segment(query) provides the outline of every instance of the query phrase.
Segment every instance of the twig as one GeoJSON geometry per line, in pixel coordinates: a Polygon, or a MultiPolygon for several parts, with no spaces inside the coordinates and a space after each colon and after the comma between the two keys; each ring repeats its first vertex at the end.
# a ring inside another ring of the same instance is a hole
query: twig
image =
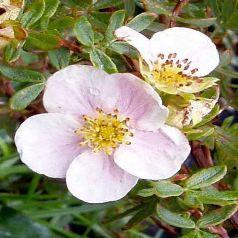
{"type": "Polygon", "coordinates": [[[177,232],[175,228],[169,225],[163,223],[154,216],[150,216],[150,217],[155,224],[160,228],[164,230],[168,233],[172,235],[177,235],[177,232]]]}
{"type": "Polygon", "coordinates": [[[169,23],[169,27],[174,27],[176,25],[176,21],[175,21],[174,17],[177,17],[180,13],[183,7],[187,4],[188,4],[189,0],[178,0],[178,1],[174,8],[172,12],[172,17],[169,23]]]}
{"type": "Polygon", "coordinates": [[[82,51],[80,47],[81,46],[79,46],[73,42],[65,39],[61,39],[60,45],[73,51],[77,53],[81,52],[82,51]]]}
{"type": "Polygon", "coordinates": [[[201,143],[197,141],[193,141],[192,144],[192,154],[195,159],[198,166],[198,167],[202,168],[206,168],[210,167],[214,165],[209,148],[203,145],[201,145],[201,143]]]}

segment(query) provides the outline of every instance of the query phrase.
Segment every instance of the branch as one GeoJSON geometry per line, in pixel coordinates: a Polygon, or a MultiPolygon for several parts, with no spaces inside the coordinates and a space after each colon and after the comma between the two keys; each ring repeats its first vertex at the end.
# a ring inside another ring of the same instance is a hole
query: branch
{"type": "Polygon", "coordinates": [[[178,1],[174,8],[172,12],[172,18],[169,23],[169,27],[173,27],[176,26],[176,22],[174,18],[175,17],[177,17],[180,13],[183,7],[187,4],[188,4],[189,0],[178,0],[178,1]]]}

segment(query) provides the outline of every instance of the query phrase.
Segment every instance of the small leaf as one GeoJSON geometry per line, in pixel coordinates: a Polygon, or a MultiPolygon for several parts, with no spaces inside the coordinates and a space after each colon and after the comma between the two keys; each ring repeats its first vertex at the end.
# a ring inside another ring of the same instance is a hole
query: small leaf
{"type": "Polygon", "coordinates": [[[157,211],[158,217],[163,221],[173,226],[183,228],[195,228],[195,224],[194,221],[189,218],[183,217],[182,214],[175,213],[159,205],[158,204],[157,211]]]}
{"type": "Polygon", "coordinates": [[[118,28],[122,26],[125,18],[125,11],[123,10],[119,10],[115,12],[114,12],[111,17],[110,20],[108,27],[106,31],[106,41],[108,42],[112,41],[115,37],[114,36],[114,31],[118,28]]]}
{"type": "Polygon", "coordinates": [[[227,205],[236,204],[238,199],[238,191],[226,191],[206,190],[208,191],[204,191],[194,192],[194,193],[202,203],[206,204],[221,205],[227,205]]]}
{"type": "Polygon", "coordinates": [[[40,20],[41,27],[45,29],[46,28],[47,28],[49,21],[49,20],[55,13],[59,5],[60,1],[58,0],[45,0],[45,10],[40,20]]]}
{"type": "Polygon", "coordinates": [[[42,16],[45,10],[45,1],[43,0],[35,0],[30,6],[27,10],[23,15],[21,19],[21,20],[23,27],[28,27],[37,22],[42,16]]]}
{"type": "Polygon", "coordinates": [[[218,236],[217,235],[202,231],[198,230],[194,230],[190,232],[185,235],[182,236],[182,238],[218,238],[218,236]]]}
{"type": "Polygon", "coordinates": [[[27,39],[27,43],[40,49],[44,51],[53,50],[51,49],[59,48],[60,46],[60,40],[59,36],[50,31],[51,32],[45,31],[47,32],[40,32],[42,33],[36,32],[29,34],[29,35],[27,39]]]}
{"type": "Polygon", "coordinates": [[[59,70],[69,65],[70,59],[70,51],[68,49],[61,47],[61,48],[54,50],[48,52],[49,58],[51,62],[51,63],[55,68],[59,70]]]}
{"type": "Polygon", "coordinates": [[[139,32],[147,28],[157,17],[158,16],[154,13],[150,13],[146,12],[138,15],[130,21],[127,25],[129,27],[139,32]]]}
{"type": "Polygon", "coordinates": [[[41,82],[45,81],[45,80],[44,76],[40,73],[36,71],[20,68],[6,66],[4,65],[0,65],[0,73],[4,76],[11,80],[21,82],[41,82]]]}
{"type": "Polygon", "coordinates": [[[168,197],[177,196],[181,195],[184,191],[182,187],[176,184],[172,183],[169,181],[162,181],[162,180],[157,182],[154,189],[155,189],[155,193],[158,197],[162,197],[164,198],[168,197]]]}
{"type": "Polygon", "coordinates": [[[103,9],[111,7],[115,7],[119,5],[124,1],[121,0],[99,0],[95,1],[95,2],[93,6],[93,9],[97,10],[98,9],[103,9]]]}
{"type": "Polygon", "coordinates": [[[26,108],[31,102],[37,98],[37,97],[41,92],[44,88],[45,84],[43,83],[38,83],[40,84],[35,84],[27,87],[21,90],[14,94],[10,100],[10,107],[14,110],[22,110],[26,108]]]}
{"type": "Polygon", "coordinates": [[[108,46],[108,50],[109,49],[121,55],[123,54],[128,55],[134,58],[136,58],[138,55],[137,51],[131,46],[127,43],[125,42],[113,42],[108,46]]]}
{"type": "Polygon", "coordinates": [[[141,190],[136,194],[142,197],[149,197],[154,195],[154,189],[152,188],[147,188],[149,189],[143,189],[141,190]]]}
{"type": "Polygon", "coordinates": [[[102,69],[109,73],[116,73],[117,71],[116,65],[113,62],[110,58],[109,56],[108,56],[102,51],[98,49],[93,49],[90,54],[90,59],[94,66],[100,69],[102,69]]]}
{"type": "Polygon", "coordinates": [[[145,206],[135,214],[128,222],[125,226],[125,229],[129,229],[134,226],[140,223],[145,219],[150,216],[150,215],[154,213],[156,207],[156,203],[153,201],[151,202],[143,205],[145,206]]]}
{"type": "Polygon", "coordinates": [[[79,42],[80,42],[84,45],[91,47],[93,46],[94,42],[94,33],[92,27],[92,26],[88,20],[85,16],[81,16],[76,22],[74,27],[74,31],[75,35],[79,42]]]}
{"type": "Polygon", "coordinates": [[[206,228],[207,226],[211,226],[218,225],[228,219],[234,214],[235,214],[238,208],[238,206],[236,205],[228,205],[230,206],[225,206],[221,208],[214,210],[209,213],[205,214],[203,217],[199,219],[197,224],[199,228],[206,228]]]}
{"type": "Polygon", "coordinates": [[[227,170],[226,166],[213,166],[213,167],[206,169],[204,169],[194,174],[189,178],[185,181],[185,186],[190,189],[196,189],[208,186],[222,179],[225,175],[227,171],[227,170]]]}

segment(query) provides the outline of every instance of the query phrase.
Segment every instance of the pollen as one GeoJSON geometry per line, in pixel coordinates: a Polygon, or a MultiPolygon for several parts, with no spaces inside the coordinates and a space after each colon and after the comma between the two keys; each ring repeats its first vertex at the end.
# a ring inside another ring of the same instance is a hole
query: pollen
{"type": "Polygon", "coordinates": [[[74,132],[82,138],[82,142],[79,144],[82,146],[87,146],[91,148],[95,152],[103,151],[108,155],[112,154],[114,150],[122,144],[130,145],[132,143],[127,139],[133,136],[133,133],[129,130],[128,123],[131,118],[122,118],[119,116],[119,112],[116,108],[113,113],[106,113],[101,109],[97,108],[97,116],[94,118],[85,115],[83,116],[84,124],[83,126],[74,132]]]}
{"type": "Polygon", "coordinates": [[[158,60],[155,64],[153,68],[152,75],[153,80],[155,84],[162,84],[166,86],[167,87],[179,87],[188,86],[197,78],[192,75],[198,71],[198,69],[196,68],[191,68],[191,62],[190,60],[186,58],[181,60],[177,58],[177,54],[175,53],[171,53],[166,56],[163,54],[158,54],[158,60]]]}

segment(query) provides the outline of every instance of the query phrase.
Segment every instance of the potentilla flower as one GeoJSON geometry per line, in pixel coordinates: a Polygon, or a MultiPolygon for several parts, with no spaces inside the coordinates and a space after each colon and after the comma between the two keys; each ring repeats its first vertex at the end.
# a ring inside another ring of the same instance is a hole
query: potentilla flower
{"type": "Polygon", "coordinates": [[[113,74],[109,75],[105,72],[89,66],[71,65],[57,72],[48,79],[43,99],[44,105],[48,113],[32,116],[22,123],[15,135],[15,142],[22,161],[35,172],[55,178],[66,178],[66,183],[69,190],[74,196],[87,202],[98,203],[117,200],[123,197],[136,185],[138,178],[155,180],[168,178],[172,176],[179,170],[181,165],[187,157],[190,151],[189,143],[184,135],[177,129],[164,124],[168,114],[167,108],[162,105],[161,99],[150,85],[131,74],[113,74]]]}
{"type": "Polygon", "coordinates": [[[189,28],[179,27],[170,28],[154,34],[151,39],[146,38],[145,36],[128,27],[124,26],[115,31],[115,34],[118,39],[126,41],[137,49],[140,53],[141,57],[140,61],[141,73],[149,83],[161,91],[171,94],[190,93],[194,93],[199,92],[209,87],[213,86],[218,79],[211,77],[203,78],[213,70],[214,70],[219,63],[219,55],[215,45],[208,36],[198,31],[189,28]]]}

